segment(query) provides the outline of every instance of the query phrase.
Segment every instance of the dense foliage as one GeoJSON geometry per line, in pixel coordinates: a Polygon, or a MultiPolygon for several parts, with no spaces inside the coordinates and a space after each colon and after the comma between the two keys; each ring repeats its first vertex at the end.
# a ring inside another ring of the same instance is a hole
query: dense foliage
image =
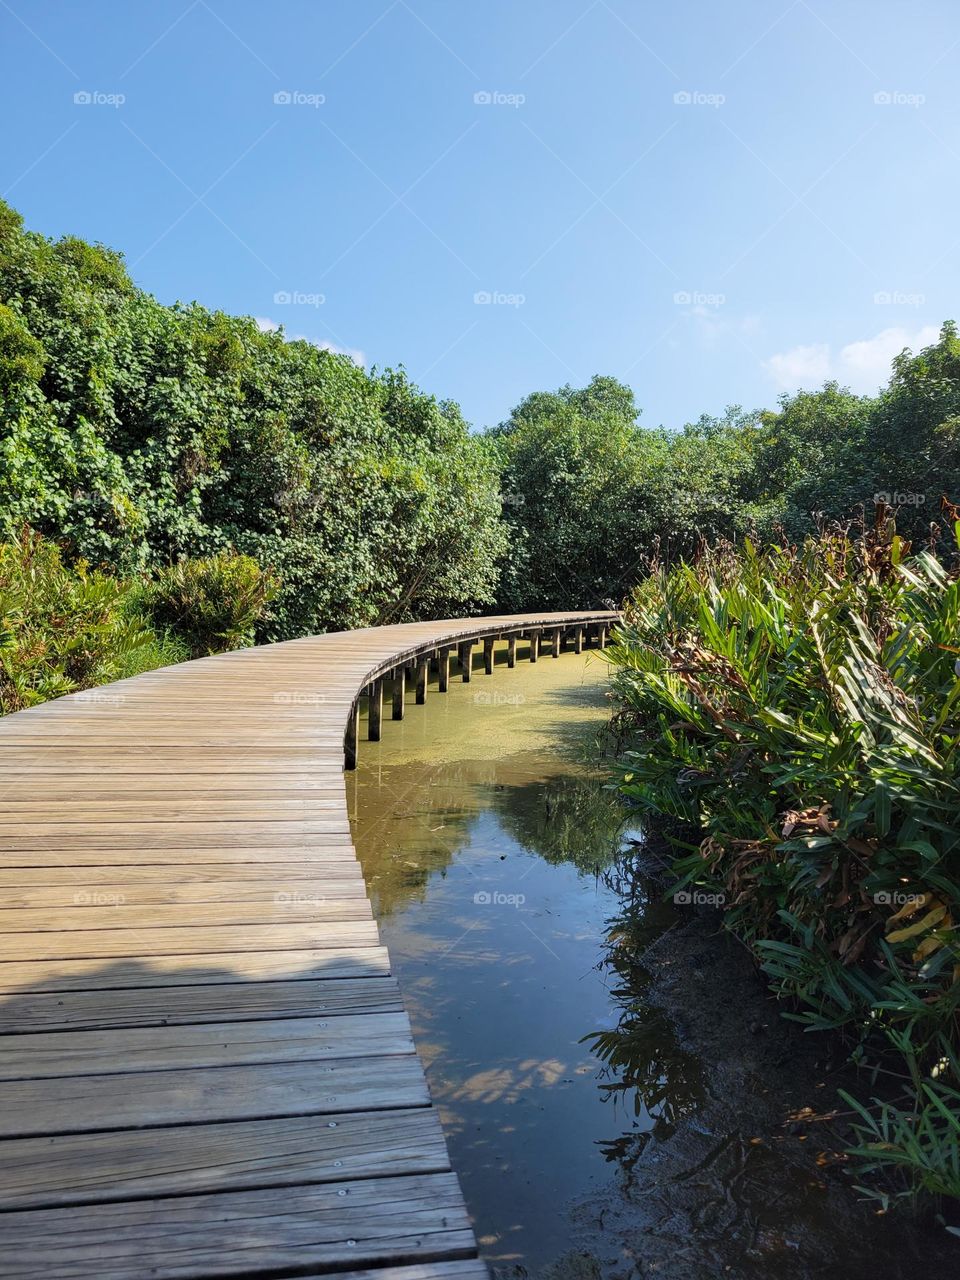
{"type": "Polygon", "coordinates": [[[889,386],[876,397],[856,396],[830,382],[819,391],[783,396],[777,410],[747,413],[733,407],[720,419],[705,417],[677,432],[641,429],[632,393],[613,379],[596,377],[585,389],[532,394],[489,437],[501,469],[505,519],[509,526],[512,553],[503,570],[500,593],[505,608],[598,606],[607,598],[619,600],[643,575],[651,558],[675,561],[694,552],[700,543],[752,535],[763,540],[781,528],[800,540],[823,519],[847,520],[859,510],[871,510],[878,494],[896,509],[900,532],[925,540],[941,519],[944,498],[960,499],[960,341],[954,324],[947,323],[937,344],[917,354],[897,357],[889,386]]]}
{"type": "Polygon", "coordinates": [[[0,714],[20,710],[51,698],[98,685],[187,658],[185,645],[154,629],[138,608],[137,587],[91,569],[83,562],[64,567],[58,547],[35,534],[27,532],[0,546],[0,714]]]}
{"type": "Polygon", "coordinates": [[[894,1191],[960,1194],[960,684],[953,668],[960,641],[960,579],[928,550],[913,555],[881,503],[875,524],[854,536],[835,528],[797,545],[707,551],[694,563],[655,571],[633,594],[613,654],[623,733],[622,791],[632,802],[702,835],[674,863],[675,887],[723,904],[725,923],[756,951],[774,987],[808,1029],[840,1031],[863,1069],[859,1155],[871,1170],[895,1171],[894,1191]]]}
{"type": "Polygon", "coordinates": [[[456,406],[422,394],[398,371],[369,375],[346,358],[258,329],[255,323],[192,305],[167,307],[133,286],[117,253],[69,237],[56,242],[23,230],[17,214],[0,204],[0,540],[26,524],[61,541],[71,557],[124,574],[231,549],[253,557],[276,580],[277,590],[258,627],[258,639],[278,639],[336,627],[467,612],[493,600],[502,536],[496,478],[492,464],[466,427],[456,406]]]}

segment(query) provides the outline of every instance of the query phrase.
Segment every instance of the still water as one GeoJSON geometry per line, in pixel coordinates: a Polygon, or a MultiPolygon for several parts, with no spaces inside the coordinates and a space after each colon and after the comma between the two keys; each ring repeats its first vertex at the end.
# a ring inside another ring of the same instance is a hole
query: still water
{"type": "MultiPolygon", "coordinates": [[[[384,941],[388,946],[484,1256],[506,1280],[547,1270],[543,1280],[598,1280],[601,1273],[613,1277],[655,1273],[664,1280],[801,1280],[842,1274],[848,1280],[906,1280],[919,1274],[955,1274],[954,1248],[944,1269],[944,1238],[901,1214],[882,1217],[855,1196],[848,1177],[821,1175],[786,1116],[846,1105],[824,1082],[805,1037],[806,1056],[765,999],[751,964],[732,940],[684,929],[642,869],[649,850],[601,779],[600,752],[609,710],[606,663],[592,652],[473,675],[441,697],[432,685],[426,706],[408,705],[404,722],[386,722],[381,744],[361,743],[359,769],[347,778],[354,837],[384,941]],[[678,1048],[673,1022],[660,1010],[644,960],[680,999],[684,1018],[696,1026],[697,1057],[678,1048]]],[[[809,1135],[815,1151],[837,1140],[816,1127],[809,1135]]]]}
{"type": "MultiPolygon", "coordinates": [[[[362,742],[358,770],[347,779],[354,838],[383,936],[398,975],[418,1046],[485,1257],[499,1267],[541,1268],[573,1245],[570,1207],[605,1180],[625,1134],[647,1129],[678,1099],[662,1099],[656,1062],[644,1074],[647,1102],[631,1082],[631,1068],[610,1066],[583,1037],[607,1030],[613,1056],[629,1031],[636,991],[610,963],[604,940],[622,899],[615,866],[635,837],[614,797],[600,785],[598,740],[609,716],[607,667],[600,653],[523,662],[510,672],[499,661],[491,678],[476,670],[469,685],[452,678],[448,695],[431,690],[425,706],[408,705],[404,722],[386,722],[381,744],[362,742]]],[[[678,1090],[695,1095],[696,1086],[669,1047],[670,1028],[659,1026],[656,1058],[672,1059],[678,1090]]]]}

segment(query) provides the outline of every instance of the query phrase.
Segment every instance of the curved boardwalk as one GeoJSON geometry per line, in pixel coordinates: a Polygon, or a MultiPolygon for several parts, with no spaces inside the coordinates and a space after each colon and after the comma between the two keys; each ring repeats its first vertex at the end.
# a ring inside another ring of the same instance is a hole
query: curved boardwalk
{"type": "Polygon", "coordinates": [[[476,1244],[351,844],[342,769],[354,759],[360,690],[368,692],[370,734],[378,735],[385,692],[388,714],[403,715],[405,697],[424,700],[431,657],[443,686],[458,648],[470,678],[470,640],[483,648],[484,669],[491,670],[495,637],[504,637],[512,659],[557,652],[562,639],[593,632],[601,643],[615,615],[590,613],[423,623],[332,634],[212,657],[61,699],[0,720],[0,1267],[3,1276],[120,1278],[339,1274],[391,1280],[481,1280],[476,1244]]]}

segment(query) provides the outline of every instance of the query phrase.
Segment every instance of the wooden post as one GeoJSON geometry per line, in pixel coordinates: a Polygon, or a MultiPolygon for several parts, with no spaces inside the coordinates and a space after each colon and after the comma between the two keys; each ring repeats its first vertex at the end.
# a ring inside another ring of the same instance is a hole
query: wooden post
{"type": "Polygon", "coordinates": [[[486,637],[483,642],[484,650],[484,666],[485,674],[492,675],[494,668],[494,651],[495,637],[486,637]]]}
{"type": "Polygon", "coordinates": [[[471,679],[472,653],[473,645],[473,641],[459,643],[458,650],[459,659],[462,669],[462,678],[464,683],[469,683],[471,679]]]}
{"type": "Polygon", "coordinates": [[[416,671],[416,704],[421,705],[425,704],[428,683],[429,667],[429,657],[423,657],[418,660],[416,671]]]}
{"type": "Polygon", "coordinates": [[[449,646],[444,646],[439,649],[438,660],[438,666],[439,692],[444,693],[448,692],[450,671],[450,656],[451,650],[449,646]]]}
{"type": "Polygon", "coordinates": [[[507,667],[511,669],[515,668],[516,662],[517,637],[515,634],[508,637],[507,662],[507,667]]]}
{"type": "Polygon", "coordinates": [[[530,641],[530,662],[535,664],[538,660],[541,636],[541,632],[538,628],[530,631],[529,635],[530,641]]]}
{"type": "Polygon", "coordinates": [[[383,680],[379,678],[371,683],[368,690],[368,740],[378,742],[381,738],[381,732],[383,701],[383,680]]]}
{"type": "Polygon", "coordinates": [[[351,707],[347,722],[344,743],[344,766],[346,770],[355,770],[357,766],[357,746],[359,715],[359,699],[356,699],[351,707]]]}
{"type": "Polygon", "coordinates": [[[574,653],[579,654],[583,651],[584,634],[584,630],[583,626],[576,626],[574,629],[574,653]]]}
{"type": "Polygon", "coordinates": [[[392,720],[403,720],[405,708],[406,671],[404,666],[400,666],[394,673],[394,679],[392,699],[392,720]]]}
{"type": "Polygon", "coordinates": [[[561,639],[562,633],[560,628],[554,628],[552,635],[552,654],[553,658],[559,658],[561,650],[561,639]]]}
{"type": "Polygon", "coordinates": [[[598,644],[601,649],[605,649],[607,642],[608,629],[605,624],[601,624],[598,629],[598,644]]]}

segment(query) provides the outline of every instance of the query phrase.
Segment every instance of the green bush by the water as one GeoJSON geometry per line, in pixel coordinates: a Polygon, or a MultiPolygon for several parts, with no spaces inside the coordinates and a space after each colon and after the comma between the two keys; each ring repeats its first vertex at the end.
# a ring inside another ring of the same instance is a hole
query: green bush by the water
{"type": "Polygon", "coordinates": [[[621,708],[622,791],[635,805],[675,820],[677,832],[690,832],[674,863],[675,888],[723,902],[725,923],[753,948],[778,995],[806,1028],[840,1033],[860,1067],[858,1159],[885,1194],[933,1193],[960,1197],[960,815],[960,683],[953,667],[960,644],[960,580],[929,550],[911,553],[881,506],[876,525],[853,537],[838,531],[768,550],[723,546],[670,570],[657,568],[633,595],[612,653],[621,708]]]}
{"type": "Polygon", "coordinates": [[[269,578],[251,557],[222,552],[215,556],[182,561],[160,569],[143,591],[143,604],[150,617],[161,630],[172,630],[189,648],[191,657],[197,657],[254,643],[256,625],[276,591],[269,578]]]}
{"type": "Polygon", "coordinates": [[[189,653],[186,644],[155,630],[136,608],[137,588],[80,563],[64,566],[58,546],[27,530],[15,539],[0,545],[0,714],[20,710],[51,698],[92,687],[185,659],[189,653]]]}

